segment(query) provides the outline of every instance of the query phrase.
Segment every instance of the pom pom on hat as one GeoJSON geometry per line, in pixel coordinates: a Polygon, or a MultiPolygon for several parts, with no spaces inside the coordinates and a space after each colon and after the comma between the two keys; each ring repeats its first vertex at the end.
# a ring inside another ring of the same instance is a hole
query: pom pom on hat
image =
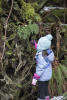
{"type": "Polygon", "coordinates": [[[47,39],[51,41],[53,38],[54,37],[50,34],[49,34],[45,36],[47,39]]]}

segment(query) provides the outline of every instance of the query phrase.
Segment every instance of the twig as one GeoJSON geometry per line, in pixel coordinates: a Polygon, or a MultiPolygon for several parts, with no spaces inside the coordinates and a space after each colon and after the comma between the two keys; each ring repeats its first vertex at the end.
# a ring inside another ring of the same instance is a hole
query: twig
{"type": "Polygon", "coordinates": [[[19,59],[19,63],[16,69],[15,70],[15,74],[14,72],[15,76],[17,73],[21,68],[23,64],[21,57],[21,50],[19,53],[19,48],[17,44],[16,42],[16,44],[17,54],[19,59]]]}
{"type": "Polygon", "coordinates": [[[28,75],[30,74],[30,69],[32,68],[32,64],[31,66],[28,70],[27,74],[25,76],[25,71],[24,73],[24,77],[22,74],[22,79],[19,80],[20,83],[25,80],[28,75]]]}
{"type": "Polygon", "coordinates": [[[7,29],[8,21],[10,17],[12,11],[13,5],[13,0],[12,1],[11,8],[6,21],[5,22],[4,28],[5,30],[5,39],[3,49],[2,57],[1,58],[1,63],[2,61],[4,56],[5,50],[6,41],[7,29]]]}

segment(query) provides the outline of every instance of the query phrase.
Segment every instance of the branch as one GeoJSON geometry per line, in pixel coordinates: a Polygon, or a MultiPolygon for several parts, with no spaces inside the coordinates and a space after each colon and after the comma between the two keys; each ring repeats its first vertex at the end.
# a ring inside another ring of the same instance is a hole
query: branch
{"type": "Polygon", "coordinates": [[[43,9],[48,0],[44,0],[46,1],[41,2],[39,6],[40,6],[38,10],[38,12],[42,11],[40,10],[43,9]]]}
{"type": "Polygon", "coordinates": [[[47,12],[53,10],[64,10],[66,8],[64,7],[45,7],[42,9],[44,13],[45,10],[47,12]]]}
{"type": "Polygon", "coordinates": [[[8,21],[10,17],[12,11],[13,5],[13,0],[12,1],[11,8],[6,21],[5,22],[4,28],[5,30],[5,39],[4,44],[3,51],[1,59],[1,63],[2,61],[4,56],[5,50],[6,41],[7,29],[8,21]]]}

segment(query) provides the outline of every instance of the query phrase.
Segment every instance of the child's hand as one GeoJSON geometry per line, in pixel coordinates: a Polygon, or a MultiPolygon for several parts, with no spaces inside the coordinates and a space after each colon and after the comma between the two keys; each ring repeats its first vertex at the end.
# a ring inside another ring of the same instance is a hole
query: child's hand
{"type": "Polygon", "coordinates": [[[40,76],[35,73],[34,74],[32,81],[32,85],[36,85],[37,81],[40,77],[40,76]]]}
{"type": "Polygon", "coordinates": [[[35,49],[37,49],[37,44],[35,40],[31,40],[31,44],[35,46],[35,49]]]}
{"type": "Polygon", "coordinates": [[[44,51],[46,50],[42,51],[42,55],[43,57],[48,55],[46,51],[44,51]]]}
{"type": "Polygon", "coordinates": [[[43,50],[42,52],[42,56],[48,56],[51,52],[52,54],[52,50],[50,49],[46,50],[43,50]]]}
{"type": "Polygon", "coordinates": [[[50,49],[47,50],[48,56],[51,52],[52,54],[52,50],[50,49]]]}
{"type": "Polygon", "coordinates": [[[32,85],[34,85],[35,86],[37,82],[37,81],[34,77],[32,80],[32,85]]]}

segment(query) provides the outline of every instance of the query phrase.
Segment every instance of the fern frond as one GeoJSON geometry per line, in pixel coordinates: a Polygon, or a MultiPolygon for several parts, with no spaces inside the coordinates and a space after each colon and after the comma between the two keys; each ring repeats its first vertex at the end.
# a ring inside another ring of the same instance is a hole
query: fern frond
{"type": "Polygon", "coordinates": [[[67,77],[67,67],[64,65],[60,64],[60,67],[62,72],[65,77],[66,79],[67,77]]]}
{"type": "Polygon", "coordinates": [[[52,74],[53,72],[52,77],[49,84],[50,86],[50,90],[52,95],[54,95],[55,86],[54,82],[56,78],[56,75],[53,69],[52,72],[53,70],[52,74]]]}
{"type": "Polygon", "coordinates": [[[63,95],[64,100],[67,100],[67,93],[66,91],[63,95]]]}
{"type": "Polygon", "coordinates": [[[60,69],[60,65],[57,69],[56,78],[57,83],[58,95],[62,94],[62,90],[63,86],[62,88],[63,82],[63,77],[62,73],[60,69]]]}
{"type": "Polygon", "coordinates": [[[17,32],[20,38],[25,39],[26,39],[32,34],[38,34],[39,32],[39,26],[36,24],[30,24],[23,27],[21,26],[18,27],[18,32],[17,32]]]}

